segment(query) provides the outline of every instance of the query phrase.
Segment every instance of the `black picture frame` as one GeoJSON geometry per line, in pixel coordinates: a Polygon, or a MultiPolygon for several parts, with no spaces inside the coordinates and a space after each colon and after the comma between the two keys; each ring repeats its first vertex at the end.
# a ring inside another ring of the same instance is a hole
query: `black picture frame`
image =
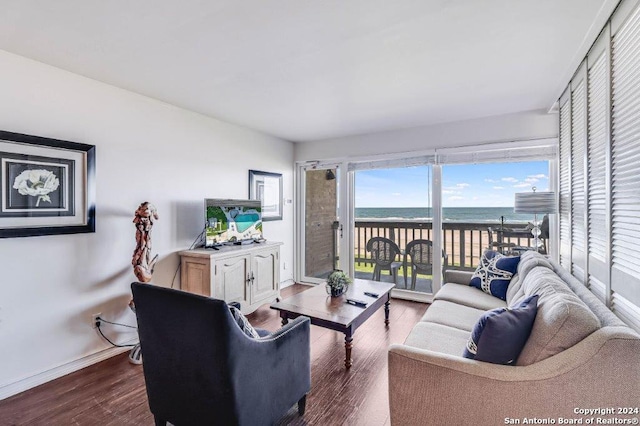
{"type": "Polygon", "coordinates": [[[0,238],[29,237],[36,236],[95,232],[95,175],[96,147],[93,145],[4,131],[0,131],[0,238]]]}
{"type": "Polygon", "coordinates": [[[282,174],[266,172],[254,170],[249,170],[249,199],[260,200],[262,205],[262,221],[269,221],[282,220],[283,216],[283,185],[282,174]]]}

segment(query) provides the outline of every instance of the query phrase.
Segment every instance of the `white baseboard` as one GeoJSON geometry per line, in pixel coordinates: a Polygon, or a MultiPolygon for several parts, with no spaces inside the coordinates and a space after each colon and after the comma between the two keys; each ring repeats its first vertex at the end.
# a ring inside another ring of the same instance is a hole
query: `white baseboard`
{"type": "MultiPolygon", "coordinates": [[[[0,385],[0,400],[2,400],[40,385],[56,379],[79,370],[107,359],[119,354],[129,351],[131,348],[112,347],[93,354],[40,373],[19,380],[8,384],[0,385]]],[[[132,342],[126,342],[123,344],[135,343],[136,339],[132,342]]]]}
{"type": "Polygon", "coordinates": [[[287,287],[291,286],[291,285],[295,284],[295,281],[292,279],[288,279],[284,281],[283,280],[280,284],[280,287],[281,289],[287,287]]]}

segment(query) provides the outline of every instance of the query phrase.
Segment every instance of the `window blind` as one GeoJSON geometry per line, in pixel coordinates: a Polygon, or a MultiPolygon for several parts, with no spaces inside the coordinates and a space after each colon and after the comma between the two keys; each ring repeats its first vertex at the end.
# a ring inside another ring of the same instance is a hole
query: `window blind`
{"type": "Polygon", "coordinates": [[[640,305],[640,135],[640,53],[640,9],[636,8],[618,31],[614,34],[612,42],[612,149],[611,230],[612,234],[611,269],[611,289],[636,305],[640,305]]]}
{"type": "Polygon", "coordinates": [[[571,269],[571,164],[571,105],[569,92],[566,92],[567,96],[561,100],[560,112],[559,147],[559,214],[560,236],[560,264],[568,270],[571,269]]]}
{"type": "Polygon", "coordinates": [[[435,162],[435,155],[431,154],[432,155],[423,155],[393,159],[373,160],[350,162],[348,166],[348,171],[395,168],[410,167],[434,164],[435,162]]]}
{"type": "Polygon", "coordinates": [[[496,144],[476,146],[468,148],[440,149],[436,152],[438,164],[470,164],[500,162],[512,162],[525,161],[548,160],[555,158],[557,151],[557,141],[554,139],[543,139],[518,142],[514,142],[505,147],[505,143],[496,145],[496,144]]]}
{"type": "Polygon", "coordinates": [[[586,106],[586,88],[585,80],[581,79],[572,90],[571,103],[571,216],[571,252],[572,272],[575,277],[584,282],[585,240],[585,199],[584,195],[585,157],[585,148],[586,126],[585,118],[586,106]]]}
{"type": "Polygon", "coordinates": [[[593,291],[601,300],[605,300],[605,290],[609,272],[605,262],[608,250],[608,230],[605,225],[607,221],[608,209],[607,195],[608,187],[607,169],[606,164],[607,160],[606,151],[608,146],[606,110],[607,106],[606,97],[608,96],[606,67],[608,62],[604,49],[588,70],[588,135],[587,148],[588,170],[588,210],[588,247],[589,263],[588,282],[593,291]]]}

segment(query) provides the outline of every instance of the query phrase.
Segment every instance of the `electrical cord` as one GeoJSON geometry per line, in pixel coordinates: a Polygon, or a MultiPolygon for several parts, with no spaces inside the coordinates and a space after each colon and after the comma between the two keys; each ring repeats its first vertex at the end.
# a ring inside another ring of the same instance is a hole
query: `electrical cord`
{"type": "MultiPolygon", "coordinates": [[[[123,345],[117,344],[112,341],[102,332],[101,327],[99,323],[97,323],[97,329],[100,335],[108,342],[113,346],[116,347],[122,347],[120,348],[129,347],[133,347],[137,346],[137,342],[136,344],[131,344],[123,345]]],[[[99,321],[103,321],[105,320],[101,320],[99,321]]]]}
{"type": "Polygon", "coordinates": [[[96,318],[96,320],[100,322],[104,322],[108,324],[125,327],[135,329],[137,329],[137,327],[135,326],[113,322],[106,320],[100,317],[96,318]]]}

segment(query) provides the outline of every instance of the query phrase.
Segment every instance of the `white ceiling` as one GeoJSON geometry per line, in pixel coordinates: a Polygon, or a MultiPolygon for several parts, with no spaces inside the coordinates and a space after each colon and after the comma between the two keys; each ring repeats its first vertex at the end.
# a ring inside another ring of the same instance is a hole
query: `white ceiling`
{"type": "Polygon", "coordinates": [[[17,54],[217,118],[242,125],[292,141],[306,141],[489,116],[549,107],[577,64],[576,59],[603,8],[603,0],[179,0],[0,0],[0,48],[17,54]]]}

